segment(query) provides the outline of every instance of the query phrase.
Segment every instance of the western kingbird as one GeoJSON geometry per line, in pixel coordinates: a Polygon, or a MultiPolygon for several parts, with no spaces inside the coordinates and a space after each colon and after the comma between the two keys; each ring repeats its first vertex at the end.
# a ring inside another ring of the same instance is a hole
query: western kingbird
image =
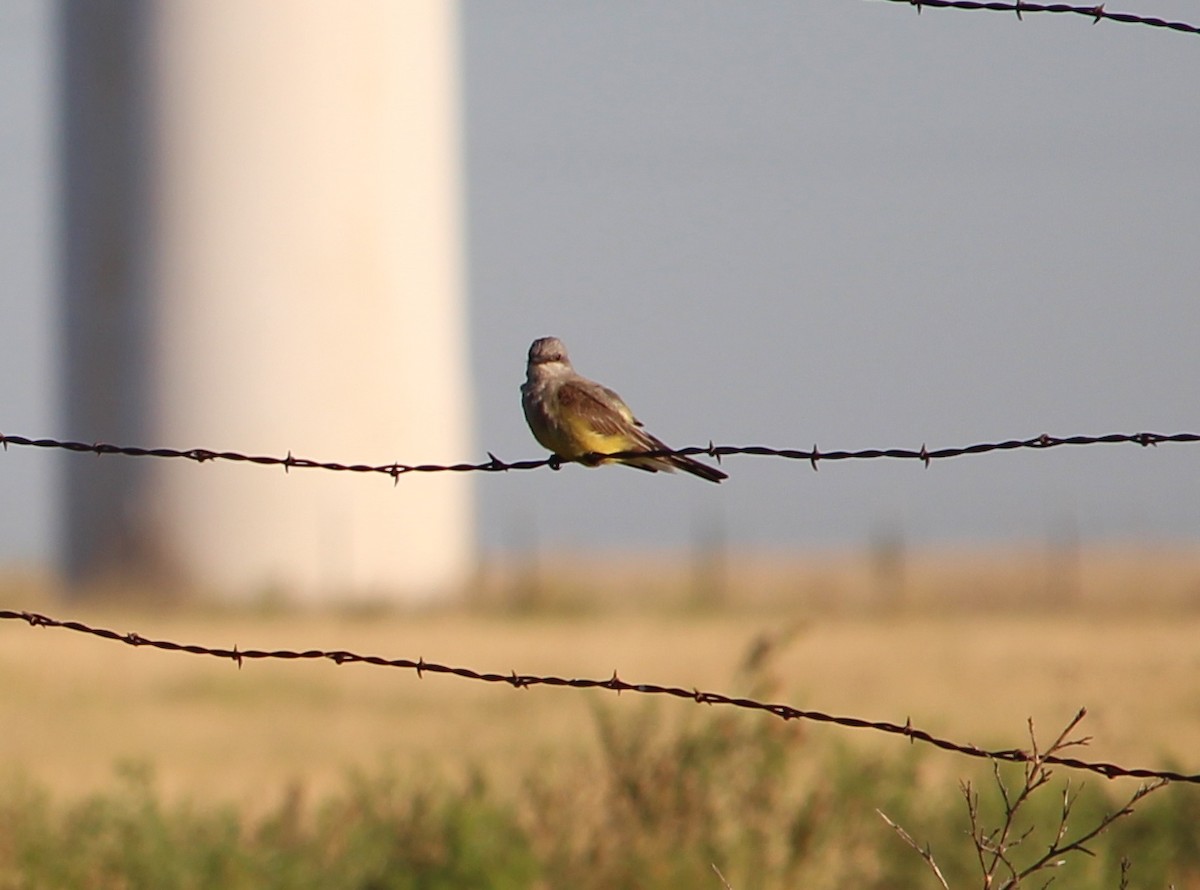
{"type": "Polygon", "coordinates": [[[526,381],[521,387],[523,409],[530,429],[539,443],[560,457],[593,466],[614,460],[650,472],[682,470],[717,484],[728,476],[724,472],[686,456],[673,456],[605,458],[595,455],[639,451],[670,451],[669,447],[646,431],[617,393],[575,372],[562,342],[558,338],[544,337],[534,341],[529,350],[526,381]]]}

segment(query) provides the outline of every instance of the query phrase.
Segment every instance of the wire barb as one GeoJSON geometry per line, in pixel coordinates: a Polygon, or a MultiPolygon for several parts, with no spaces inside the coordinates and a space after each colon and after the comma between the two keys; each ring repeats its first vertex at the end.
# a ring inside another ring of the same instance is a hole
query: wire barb
{"type": "MultiPolygon", "coordinates": [[[[768,713],[785,720],[805,720],[894,735],[974,758],[1042,766],[1052,764],[1068,769],[1089,772],[1110,778],[1129,777],[1200,784],[1200,773],[1184,774],[1176,771],[1125,767],[1110,763],[1085,761],[1077,758],[1038,752],[1035,742],[1031,750],[1016,749],[990,750],[940,737],[912,726],[910,718],[901,724],[831,714],[747,698],[734,698],[721,693],[650,684],[632,684],[620,679],[615,669],[610,679],[570,679],[554,676],[489,673],[427,661],[364,655],[342,650],[291,650],[223,649],[151,638],[135,633],[124,634],[74,621],[63,621],[42,614],[25,611],[0,610],[0,620],[22,620],[32,627],[62,628],[137,647],[148,646],[162,650],[215,657],[235,661],[240,667],[245,660],[330,660],[338,664],[353,662],[411,670],[422,680],[425,673],[439,673],[476,681],[507,684],[517,689],[540,685],[584,689],[608,689],[618,694],[627,691],[650,695],[661,695],[711,705],[718,705],[768,713]]],[[[1082,709],[1063,735],[1076,726],[1085,713],[1082,709]]]]}

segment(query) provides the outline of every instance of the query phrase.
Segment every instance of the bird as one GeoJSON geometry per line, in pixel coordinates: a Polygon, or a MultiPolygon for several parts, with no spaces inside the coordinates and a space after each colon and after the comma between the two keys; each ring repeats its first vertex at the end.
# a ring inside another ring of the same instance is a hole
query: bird
{"type": "Polygon", "coordinates": [[[534,341],[529,349],[525,383],[521,386],[522,406],[530,430],[538,442],[560,458],[594,466],[615,461],[649,472],[681,470],[717,484],[728,477],[726,473],[684,455],[611,457],[603,455],[621,452],[659,452],[672,450],[660,440],[646,431],[623,400],[615,391],[578,374],[573,367],[563,342],[556,337],[542,337],[534,341]]]}

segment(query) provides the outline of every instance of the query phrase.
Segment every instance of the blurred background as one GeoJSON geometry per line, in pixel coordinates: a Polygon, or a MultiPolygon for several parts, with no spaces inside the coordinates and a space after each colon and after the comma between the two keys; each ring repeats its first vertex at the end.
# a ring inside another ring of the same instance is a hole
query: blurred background
{"type": "MultiPolygon", "coordinates": [[[[564,338],[580,371],[618,390],[652,431],[671,444],[760,444],[796,448],[935,447],[1029,435],[1194,430],[1200,395],[1196,259],[1200,254],[1200,120],[1191,111],[1197,74],[1194,41],[1186,35],[1064,16],[925,11],[891,3],[434,3],[429,56],[344,72],[358,54],[386,60],[388,40],[354,44],[375,27],[329,15],[292,43],[251,13],[224,7],[205,62],[195,16],[147,13],[134,42],[132,88],[146,115],[129,131],[149,161],[121,174],[148,194],[140,221],[167,233],[133,240],[155,269],[125,311],[149,348],[145,419],[101,429],[92,395],[98,377],[69,336],[77,306],[68,233],[89,212],[91,238],[121,215],[111,204],[85,207],[69,177],[111,174],[68,138],[83,88],[71,82],[70,5],[13,0],[0,8],[0,338],[3,431],[154,446],[257,449],[329,460],[437,462],[542,457],[524,423],[517,396],[529,341],[545,334],[564,338]],[[330,190],[371,187],[338,177],[365,156],[387,186],[366,214],[409,200],[412,219],[367,222],[325,211],[327,195],[287,205],[286,171],[274,190],[248,188],[259,170],[329,171],[330,190]],[[399,115],[384,136],[359,125],[408,95],[400,87],[336,118],[306,111],[311,96],[340,110],[374,74],[428,100],[432,125],[399,115]],[[371,224],[372,249],[338,253],[305,284],[237,265],[274,249],[284,265],[348,234],[371,224]],[[211,157],[269,115],[278,138],[248,138],[246,180],[211,174],[211,157]],[[246,214],[327,216],[327,226],[254,228],[267,241],[243,254],[246,214]],[[362,271],[395,256],[441,265],[432,285],[362,271]],[[163,183],[172,170],[202,193],[215,175],[234,195],[196,208],[163,183]],[[345,325],[367,293],[394,306],[386,325],[345,325]],[[325,390],[295,368],[324,360],[343,369],[325,390]],[[439,260],[411,247],[411,231],[440,232],[439,260]],[[343,358],[385,352],[391,342],[409,365],[343,358]],[[251,434],[244,415],[271,414],[272,435],[251,434]],[[295,343],[268,321],[302,315],[295,343]],[[243,330],[240,352],[206,329],[243,330]],[[445,302],[439,321],[415,321],[419,307],[445,302]],[[400,146],[441,133],[407,161],[400,146]],[[378,387],[391,374],[420,384],[378,387]],[[345,126],[343,146],[321,127],[345,126]]],[[[263,550],[334,552],[304,584],[359,589],[355,569],[340,570],[338,536],[363,537],[365,527],[439,510],[438,537],[457,541],[432,579],[459,583],[476,566],[564,553],[822,553],[921,547],[945,552],[1007,546],[1146,545],[1193,548],[1200,525],[1200,479],[1190,447],[1098,447],[965,458],[923,468],[914,463],[808,464],[744,456],[727,459],[725,485],[604,468],[414,480],[332,480],[331,493],[362,483],[380,492],[358,528],[323,499],[309,530],[269,543],[262,518],[291,509],[276,501],[253,521],[263,550]]],[[[71,493],[119,461],[9,448],[0,469],[0,563],[72,567],[89,529],[114,519],[71,493]]],[[[228,521],[194,506],[212,488],[220,505],[270,470],[169,464],[144,497],[181,497],[178,540],[228,521]]],[[[1151,12],[1186,19],[1192,4],[1163,0],[1151,12]]],[[[277,498],[314,483],[279,476],[277,498]]],[[[375,554],[405,534],[394,528],[367,548],[375,554]]],[[[401,583],[385,571],[371,591],[401,583]]]]}
{"type": "MultiPolygon", "coordinates": [[[[540,335],[564,338],[579,371],[619,391],[650,430],[673,446],[719,444],[831,449],[944,447],[1039,435],[1200,431],[1200,132],[1197,36],[1070,15],[972,13],[884,2],[448,0],[271,3],[267,0],[3,0],[0,20],[0,433],[373,464],[542,459],[518,403],[528,345],[540,335]]],[[[935,851],[952,887],[980,869],[961,789],[974,788],[989,820],[1022,774],[890,734],[639,694],[473,682],[464,676],[311,658],[232,661],[125,643],[131,629],[146,639],[273,652],[354,652],[485,671],[695,688],[903,726],[995,749],[1047,744],[1086,705],[1084,760],[1197,773],[1200,741],[1200,481],[1195,444],[1014,451],[935,462],[726,459],[724,484],[613,467],[401,478],[7,448],[0,459],[0,756],[0,874],[29,887],[906,887],[932,883],[924,861],[876,817],[882,810],[935,851]],[[21,609],[116,629],[108,638],[24,625],[21,609]]],[[[1200,887],[1195,787],[1175,782],[1063,876],[1081,886],[1131,886],[1200,887]]],[[[1087,781],[1065,767],[1020,817],[1034,858],[1062,840],[1063,800],[1073,800],[1072,837],[1124,808],[1133,785],[1087,781]]],[[[1200,23],[1195,0],[1128,0],[1121,9],[1200,23]]]]}

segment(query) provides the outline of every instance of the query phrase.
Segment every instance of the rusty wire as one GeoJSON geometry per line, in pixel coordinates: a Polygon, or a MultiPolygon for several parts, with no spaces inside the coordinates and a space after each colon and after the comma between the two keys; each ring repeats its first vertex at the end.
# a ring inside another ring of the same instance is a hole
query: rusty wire
{"type": "Polygon", "coordinates": [[[997,2],[993,0],[887,0],[887,2],[902,3],[916,7],[919,14],[924,7],[970,10],[984,10],[1014,13],[1019,21],[1025,13],[1048,13],[1080,15],[1090,18],[1094,24],[1104,20],[1173,30],[1186,33],[1200,34],[1200,26],[1182,22],[1164,20],[1160,18],[1129,13],[1106,11],[1104,4],[1087,7],[1058,4],[1045,4],[1014,0],[1010,2],[997,2]]]}
{"type": "MultiPolygon", "coordinates": [[[[713,444],[660,451],[626,452],[590,456],[586,459],[638,456],[706,456],[717,459],[732,455],[750,455],[807,461],[815,471],[821,461],[891,458],[921,461],[927,468],[933,460],[1026,449],[1041,450],[1062,446],[1128,443],[1145,447],[1168,443],[1200,443],[1200,434],[1183,432],[1170,434],[1139,432],[1130,434],[1116,433],[1097,436],[1078,435],[1059,437],[1044,433],[1033,437],[930,450],[924,443],[919,449],[887,448],[822,451],[814,444],[811,449],[775,448],[761,445],[739,446],[713,444]]],[[[89,443],[45,438],[34,439],[0,433],[0,445],[66,450],[70,452],[188,460],[196,462],[227,461],[283,467],[286,472],[294,468],[389,475],[397,482],[400,476],[413,473],[456,472],[502,472],[550,467],[557,470],[567,461],[555,455],[542,459],[505,462],[490,452],[486,463],[424,464],[393,463],[380,465],[315,460],[295,457],[290,452],[284,457],[256,455],[199,448],[185,450],[116,445],[102,442],[89,443]]]]}
{"type": "MultiPolygon", "coordinates": [[[[420,679],[426,674],[440,674],[493,684],[505,684],[517,689],[539,686],[606,690],[651,695],[663,695],[709,705],[719,705],[768,713],[785,720],[805,720],[896,735],[971,757],[1017,763],[1040,762],[1097,774],[1109,778],[1128,777],[1200,784],[1200,773],[1184,774],[1176,771],[1126,767],[1106,762],[1093,762],[1021,749],[990,750],[936,736],[913,726],[907,721],[903,724],[834,715],[787,705],[680,687],[628,682],[619,678],[616,671],[608,679],[575,679],[527,674],[484,672],[427,661],[359,654],[344,650],[270,650],[217,648],[150,638],[134,632],[123,633],[74,621],[63,621],[42,614],[25,611],[0,610],[0,619],[24,621],[32,627],[62,628],[137,647],[148,646],[162,650],[208,656],[234,661],[240,668],[247,660],[327,660],[338,664],[359,663],[414,671],[420,679]]],[[[1081,709],[1076,722],[1087,712],[1081,709]]]]}

